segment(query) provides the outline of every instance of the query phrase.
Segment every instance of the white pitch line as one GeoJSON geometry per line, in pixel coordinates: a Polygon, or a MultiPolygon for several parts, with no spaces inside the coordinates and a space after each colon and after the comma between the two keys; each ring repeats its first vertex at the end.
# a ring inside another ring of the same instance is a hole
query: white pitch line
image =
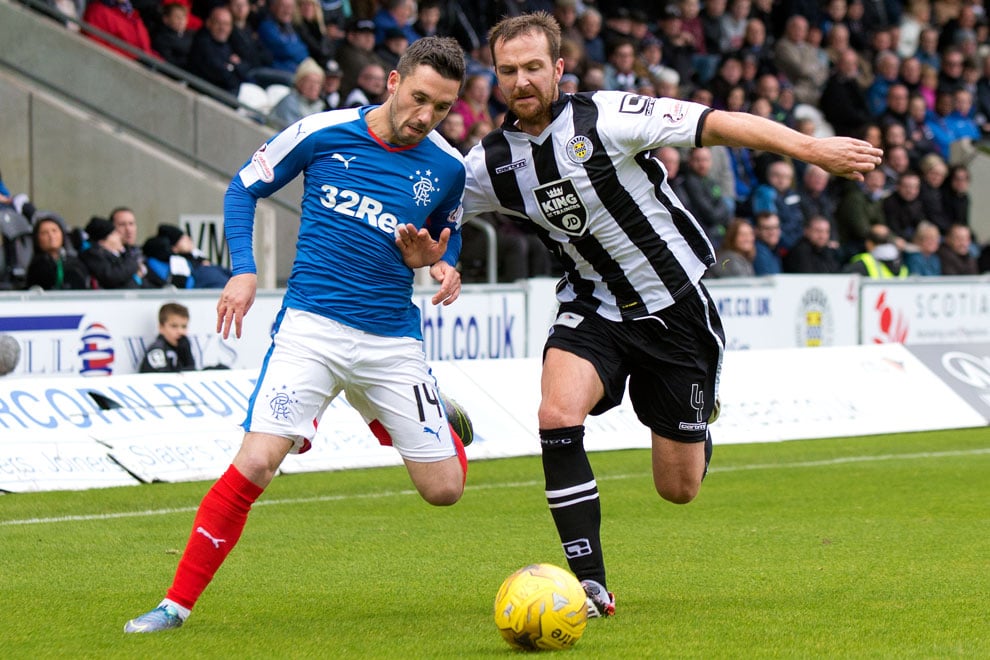
{"type": "Polygon", "coordinates": [[[782,468],[794,468],[826,466],[877,461],[900,460],[908,460],[951,457],[981,455],[990,454],[990,447],[981,449],[945,451],[941,452],[927,452],[904,454],[886,454],[874,456],[865,456],[838,458],[825,460],[775,464],[757,464],[721,467],[712,466],[709,472],[733,472],[737,471],[782,468]]]}
{"type": "MultiPolygon", "coordinates": [[[[990,447],[981,449],[901,454],[887,454],[872,456],[859,456],[789,463],[770,463],[720,467],[712,465],[710,472],[715,473],[770,469],[786,469],[830,466],[881,461],[931,459],[965,456],[990,455],[990,447]]],[[[5,526],[44,524],[87,521],[97,521],[141,517],[146,517],[195,512],[198,507],[184,507],[100,514],[77,515],[0,521],[0,527],[5,526]]],[[[254,507],[314,503],[365,499],[374,499],[417,494],[415,488],[374,493],[318,496],[303,498],[287,498],[257,501],[254,507]]],[[[469,486],[467,491],[544,486],[543,480],[506,482],[469,486]]],[[[599,481],[619,480],[644,477],[645,473],[598,476],[599,481]]]]}

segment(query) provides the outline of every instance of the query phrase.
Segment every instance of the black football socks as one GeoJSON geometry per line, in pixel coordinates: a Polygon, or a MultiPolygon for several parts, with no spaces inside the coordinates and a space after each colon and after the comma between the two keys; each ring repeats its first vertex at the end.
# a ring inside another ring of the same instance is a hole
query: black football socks
{"type": "Polygon", "coordinates": [[[606,587],[604,562],[600,539],[601,509],[597,485],[583,445],[584,425],[554,429],[540,429],[543,467],[546,483],[546,497],[571,571],[581,580],[591,579],[606,587]]]}

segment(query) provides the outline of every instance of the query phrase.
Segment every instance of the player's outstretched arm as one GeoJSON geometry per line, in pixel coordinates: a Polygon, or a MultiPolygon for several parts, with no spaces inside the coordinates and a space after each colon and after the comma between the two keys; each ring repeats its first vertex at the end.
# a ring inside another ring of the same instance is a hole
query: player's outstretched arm
{"type": "Polygon", "coordinates": [[[702,144],[706,146],[719,145],[738,146],[781,154],[820,166],[835,175],[862,182],[864,173],[872,170],[881,164],[883,152],[865,141],[846,137],[817,138],[800,133],[780,123],[747,113],[723,111],[713,111],[706,116],[702,132],[702,144]]]}
{"type": "Polygon", "coordinates": [[[414,268],[432,265],[440,261],[446,252],[451,232],[449,228],[443,229],[438,240],[434,240],[426,228],[416,229],[415,225],[410,223],[396,227],[396,244],[407,266],[414,268]]]}
{"type": "Polygon", "coordinates": [[[217,304],[217,331],[226,340],[229,336],[232,327],[237,338],[241,337],[243,319],[254,302],[257,288],[257,275],[253,273],[245,273],[231,277],[222,291],[217,304]]]}

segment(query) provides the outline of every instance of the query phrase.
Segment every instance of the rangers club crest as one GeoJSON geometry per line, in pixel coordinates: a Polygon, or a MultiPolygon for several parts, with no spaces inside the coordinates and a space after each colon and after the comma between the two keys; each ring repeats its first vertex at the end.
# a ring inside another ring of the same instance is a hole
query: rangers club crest
{"type": "Polygon", "coordinates": [[[588,224],[588,212],[573,183],[570,179],[562,179],[537,187],[533,191],[536,201],[545,220],[552,226],[570,236],[581,236],[586,231],[588,224]]]}
{"type": "Polygon", "coordinates": [[[440,190],[435,184],[439,183],[439,179],[433,176],[432,170],[425,170],[425,177],[423,171],[417,170],[414,176],[410,174],[409,179],[413,181],[412,188],[413,198],[417,206],[428,206],[431,202],[431,195],[440,190]]]}

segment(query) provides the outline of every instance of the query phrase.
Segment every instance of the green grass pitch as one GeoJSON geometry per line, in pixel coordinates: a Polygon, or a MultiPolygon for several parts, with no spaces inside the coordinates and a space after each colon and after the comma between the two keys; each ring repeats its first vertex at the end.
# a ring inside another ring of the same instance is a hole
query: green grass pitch
{"type": "MultiPolygon", "coordinates": [[[[534,561],[565,565],[545,503],[539,457],[473,462],[464,499],[452,508],[432,508],[418,499],[401,467],[278,477],[253,511],[244,535],[183,629],[155,635],[123,635],[123,622],[157,604],[170,581],[206,483],[162,484],[80,492],[0,496],[0,656],[12,658],[504,658],[517,656],[496,633],[490,609],[498,586],[511,571],[534,561]]],[[[681,507],[661,501],[653,490],[646,450],[592,453],[603,504],[603,530],[610,586],[617,594],[617,616],[591,622],[569,658],[987,658],[990,651],[990,428],[961,431],[716,447],[711,471],[696,502],[681,507]]]]}

